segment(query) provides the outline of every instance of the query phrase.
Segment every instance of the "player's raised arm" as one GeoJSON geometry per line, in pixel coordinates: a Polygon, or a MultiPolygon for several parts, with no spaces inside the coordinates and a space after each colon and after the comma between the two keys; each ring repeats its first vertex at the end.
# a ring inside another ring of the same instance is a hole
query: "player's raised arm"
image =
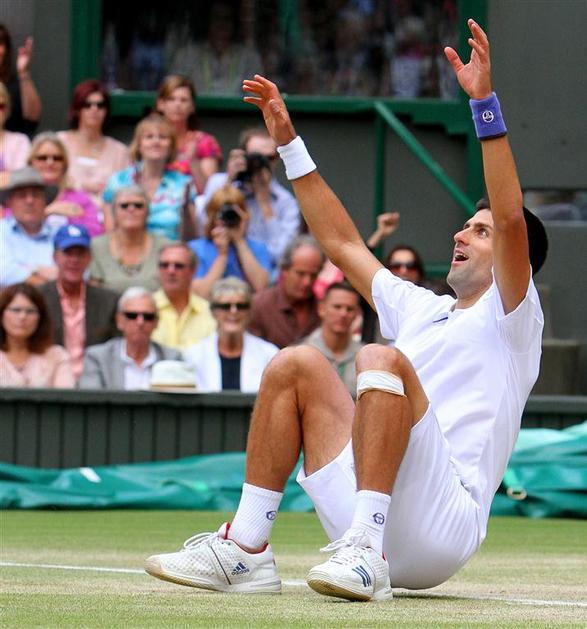
{"type": "Polygon", "coordinates": [[[524,216],[522,194],[515,164],[497,99],[492,91],[489,41],[486,34],[474,20],[468,19],[468,25],[472,35],[468,41],[472,50],[469,62],[464,64],[454,49],[447,47],[445,53],[455,72],[458,82],[471,99],[471,106],[478,136],[481,141],[485,181],[494,223],[493,246],[493,264],[497,284],[506,313],[513,311],[524,298],[531,272],[530,268],[528,238],[524,216]]]}
{"type": "Polygon", "coordinates": [[[345,208],[326,182],[322,179],[299,137],[296,133],[283,100],[276,85],[262,76],[255,75],[254,80],[244,80],[243,90],[248,93],[244,100],[255,105],[262,111],[268,131],[277,144],[278,148],[286,167],[286,174],[291,181],[303,214],[310,229],[334,264],[340,268],[359,292],[371,303],[371,286],[373,275],[383,266],[369,251],[345,208]]]}

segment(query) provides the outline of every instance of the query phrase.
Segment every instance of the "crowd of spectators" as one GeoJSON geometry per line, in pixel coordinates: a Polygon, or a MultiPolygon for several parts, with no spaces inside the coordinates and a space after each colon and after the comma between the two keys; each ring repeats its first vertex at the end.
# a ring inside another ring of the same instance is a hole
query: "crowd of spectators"
{"type": "Polygon", "coordinates": [[[458,0],[324,0],[319,3],[301,0],[284,8],[280,2],[251,2],[247,0],[217,0],[206,5],[177,0],[171,6],[154,2],[144,3],[138,16],[134,6],[114,0],[104,0],[103,57],[103,76],[109,87],[136,90],[154,90],[166,74],[179,73],[190,77],[203,94],[239,95],[242,80],[257,72],[273,77],[281,89],[291,94],[370,97],[375,96],[406,98],[427,97],[456,98],[456,84],[442,51],[445,45],[454,46],[458,39],[458,0]]]}
{"type": "MultiPolygon", "coordinates": [[[[278,149],[264,128],[244,129],[236,147],[227,152],[226,169],[218,140],[200,128],[194,84],[184,75],[169,75],[161,81],[151,112],[137,123],[130,147],[103,133],[111,109],[107,88],[96,79],[85,80],[74,88],[68,113],[69,130],[34,133],[41,116],[41,103],[29,71],[34,47],[30,37],[18,51],[15,76],[6,70],[12,54],[9,31],[0,24],[0,72],[7,82],[0,84],[0,386],[146,389],[153,385],[154,365],[170,369],[162,381],[203,391],[237,390],[256,392],[264,367],[280,348],[306,342],[322,350],[352,392],[354,388],[354,358],[360,346],[361,324],[371,317],[358,295],[324,255],[314,237],[303,233],[297,199],[275,179],[278,149]]],[[[416,251],[404,246],[392,250],[387,267],[417,284],[424,283],[423,265],[416,251]]],[[[384,214],[368,244],[373,247],[397,229],[399,215],[384,214]]],[[[210,37],[218,40],[228,36],[212,21],[210,37]]]]}

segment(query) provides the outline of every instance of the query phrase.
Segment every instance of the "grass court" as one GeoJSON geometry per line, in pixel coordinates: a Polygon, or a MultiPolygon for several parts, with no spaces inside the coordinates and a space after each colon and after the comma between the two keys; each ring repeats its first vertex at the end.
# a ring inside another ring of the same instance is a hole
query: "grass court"
{"type": "Polygon", "coordinates": [[[339,627],[587,627],[587,523],[575,520],[532,520],[525,518],[491,518],[488,538],[479,553],[461,572],[439,588],[418,592],[394,590],[394,600],[381,603],[355,603],[319,596],[304,585],[308,568],[324,559],[318,549],[327,542],[315,514],[281,513],[271,538],[283,586],[283,595],[227,595],[178,586],[154,579],[141,572],[143,560],[152,553],[174,551],[193,533],[216,530],[228,514],[188,511],[5,511],[0,514],[0,626],[9,628],[154,627],[339,627]]]}

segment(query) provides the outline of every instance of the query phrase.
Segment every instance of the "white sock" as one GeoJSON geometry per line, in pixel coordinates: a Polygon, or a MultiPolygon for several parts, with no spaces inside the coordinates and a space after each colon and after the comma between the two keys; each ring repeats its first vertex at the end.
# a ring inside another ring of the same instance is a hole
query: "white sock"
{"type": "Polygon", "coordinates": [[[353,519],[350,529],[362,529],[367,532],[370,538],[373,549],[382,555],[384,533],[391,499],[390,495],[370,490],[359,490],[357,493],[357,501],[353,519]]]}
{"type": "Polygon", "coordinates": [[[229,530],[228,537],[244,547],[255,549],[261,548],[267,543],[284,493],[258,487],[244,482],[239,505],[229,530]]]}

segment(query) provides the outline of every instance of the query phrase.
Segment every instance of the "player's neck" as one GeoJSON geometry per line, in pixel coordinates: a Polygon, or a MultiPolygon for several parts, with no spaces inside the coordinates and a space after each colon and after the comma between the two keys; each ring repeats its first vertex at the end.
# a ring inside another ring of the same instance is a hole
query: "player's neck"
{"type": "Polygon", "coordinates": [[[453,309],[466,309],[471,307],[475,305],[479,300],[487,291],[488,287],[479,290],[465,295],[457,295],[457,301],[453,309]]]}

